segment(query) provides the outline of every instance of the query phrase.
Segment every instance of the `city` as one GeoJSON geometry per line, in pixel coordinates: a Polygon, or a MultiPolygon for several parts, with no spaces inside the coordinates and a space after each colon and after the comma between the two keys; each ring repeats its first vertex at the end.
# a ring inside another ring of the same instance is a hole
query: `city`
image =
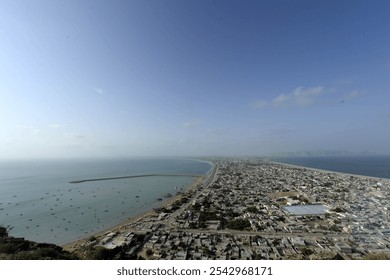
{"type": "Polygon", "coordinates": [[[68,250],[86,258],[91,258],[90,252],[98,249],[108,255],[110,251],[115,252],[116,258],[145,259],[203,260],[207,259],[234,260],[267,259],[271,260],[284,259],[384,259],[390,255],[390,230],[389,226],[390,190],[390,180],[331,172],[278,164],[260,159],[213,159],[215,166],[206,178],[199,177],[188,191],[180,194],[160,208],[128,222],[113,230],[93,236],[85,241],[74,243],[64,247],[68,250]]]}

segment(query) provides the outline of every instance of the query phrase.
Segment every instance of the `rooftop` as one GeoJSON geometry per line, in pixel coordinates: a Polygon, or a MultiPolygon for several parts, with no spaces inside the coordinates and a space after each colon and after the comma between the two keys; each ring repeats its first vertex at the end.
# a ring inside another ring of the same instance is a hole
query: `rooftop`
{"type": "Polygon", "coordinates": [[[318,215],[327,213],[329,209],[328,207],[321,204],[315,204],[311,205],[300,205],[286,206],[282,208],[290,213],[290,214],[295,215],[318,215]]]}

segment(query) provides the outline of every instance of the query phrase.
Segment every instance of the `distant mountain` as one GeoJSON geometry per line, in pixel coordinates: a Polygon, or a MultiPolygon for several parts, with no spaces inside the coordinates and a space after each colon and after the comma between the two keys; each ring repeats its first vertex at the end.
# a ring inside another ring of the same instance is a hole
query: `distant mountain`
{"type": "Polygon", "coordinates": [[[321,150],[317,150],[315,151],[308,151],[288,152],[274,153],[269,156],[274,157],[307,157],[336,156],[361,156],[376,155],[375,153],[369,152],[368,151],[356,153],[347,151],[341,151],[321,150]]]}

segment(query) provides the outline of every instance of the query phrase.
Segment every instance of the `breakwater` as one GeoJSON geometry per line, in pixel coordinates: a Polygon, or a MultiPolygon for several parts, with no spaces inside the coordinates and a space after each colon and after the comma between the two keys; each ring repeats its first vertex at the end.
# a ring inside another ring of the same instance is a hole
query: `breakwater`
{"type": "Polygon", "coordinates": [[[68,183],[75,184],[87,182],[99,181],[110,180],[127,179],[131,178],[150,177],[156,177],[160,176],[169,177],[167,176],[173,177],[171,176],[180,177],[198,177],[201,175],[191,174],[145,174],[141,175],[121,176],[115,177],[111,177],[95,178],[79,180],[71,181],[68,183]]]}

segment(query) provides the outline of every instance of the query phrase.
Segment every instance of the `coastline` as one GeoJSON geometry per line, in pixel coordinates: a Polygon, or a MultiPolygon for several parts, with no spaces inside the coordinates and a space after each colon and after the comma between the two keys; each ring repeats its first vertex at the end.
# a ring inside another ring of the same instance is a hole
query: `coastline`
{"type": "MultiPolygon", "coordinates": [[[[102,230],[80,239],[75,240],[64,244],[58,244],[65,250],[70,251],[74,250],[81,245],[86,243],[92,236],[99,237],[113,231],[120,231],[130,224],[146,218],[153,216],[158,215],[153,209],[149,209],[142,213],[127,218],[121,222],[114,225],[108,227],[102,230]]],[[[210,172],[206,174],[197,176],[191,184],[185,191],[184,194],[189,192],[194,191],[200,186],[201,182],[209,176],[210,172]]],[[[164,199],[162,203],[161,207],[166,207],[172,204],[181,198],[183,193],[179,193],[171,197],[164,199]]],[[[216,164],[212,163],[213,170],[216,164]]]]}
{"type": "Polygon", "coordinates": [[[297,165],[279,162],[271,159],[267,159],[267,161],[273,164],[277,164],[285,166],[300,169],[304,169],[319,172],[324,173],[335,174],[339,175],[350,176],[367,179],[372,179],[379,180],[390,181],[390,178],[379,177],[364,175],[357,174],[351,173],[342,172],[338,171],[334,171],[325,169],[321,169],[312,167],[309,167],[301,165],[297,165]]]}
{"type": "MultiPolygon", "coordinates": [[[[64,244],[60,244],[59,246],[63,247],[65,250],[72,251],[81,245],[86,243],[92,236],[100,237],[110,232],[116,231],[120,231],[124,229],[133,223],[149,217],[154,217],[158,215],[153,209],[151,209],[134,216],[130,216],[121,222],[114,225],[108,227],[102,230],[80,239],[64,244]]],[[[333,174],[344,176],[352,176],[358,178],[375,180],[383,182],[389,182],[390,180],[387,178],[377,177],[340,172],[329,170],[316,168],[279,162],[268,159],[266,161],[272,164],[280,165],[292,168],[303,170],[308,170],[322,173],[333,174]]],[[[203,175],[200,175],[196,177],[190,186],[186,189],[184,193],[187,193],[193,191],[197,191],[197,188],[201,185],[202,181],[206,181],[209,177],[216,169],[216,163],[209,161],[212,166],[209,172],[203,175]]],[[[164,199],[160,207],[165,207],[169,206],[177,200],[181,198],[181,192],[171,197],[164,199]]]]}
{"type": "MultiPolygon", "coordinates": [[[[272,260],[279,259],[334,259],[335,255],[343,259],[365,259],[372,256],[372,252],[388,253],[388,219],[380,219],[389,212],[382,209],[389,206],[388,191],[390,181],[385,178],[362,176],[260,160],[256,162],[227,160],[216,163],[215,168],[189,185],[183,194],[187,199],[165,210],[145,213],[131,218],[126,222],[109,229],[91,239],[83,239],[62,248],[78,255],[83,259],[92,258],[104,248],[109,250],[104,252],[113,254],[111,259],[184,260],[214,259],[235,260],[258,259],[258,252],[268,252],[263,258],[272,260]],[[293,205],[317,204],[327,205],[331,211],[325,215],[313,213],[307,218],[305,213],[301,213],[301,218],[297,219],[294,213],[288,214],[283,208],[289,202],[293,205]],[[216,217],[223,217],[224,221],[234,220],[234,215],[238,215],[256,227],[233,228],[229,226],[216,227],[218,221],[211,217],[198,222],[202,211],[214,211],[216,217]],[[278,196],[271,196],[267,194],[293,193],[296,189],[299,193],[290,195],[282,201],[277,201],[278,196]],[[283,255],[278,252],[274,240],[284,240],[283,255]],[[255,215],[248,214],[250,205],[263,208],[255,215]],[[354,251],[347,241],[353,241],[357,248],[366,248],[354,251]],[[311,250],[309,255],[300,249],[302,245],[311,250]],[[206,198],[221,207],[216,208],[210,203],[204,202],[206,198]],[[252,243],[253,238],[258,238],[262,245],[252,243]],[[248,254],[235,255],[240,248],[248,254]],[[226,208],[237,212],[230,215],[226,208]],[[210,242],[215,242],[215,247],[210,249],[210,242]],[[193,206],[203,204],[203,209],[193,206]],[[238,182],[248,182],[244,186],[238,182]],[[276,221],[274,217],[284,217],[276,221]],[[261,205],[273,205],[267,208],[261,205]],[[222,195],[227,191],[230,195],[222,195]],[[293,243],[287,241],[292,238],[293,243]]],[[[181,196],[164,201],[164,205],[168,205],[181,196]]]]}
{"type": "MultiPolygon", "coordinates": [[[[69,251],[73,251],[79,247],[87,242],[92,236],[99,237],[103,236],[110,232],[115,231],[120,231],[129,225],[133,223],[149,217],[156,216],[157,214],[152,208],[142,213],[127,218],[121,222],[114,225],[108,227],[102,230],[80,239],[75,240],[64,244],[57,244],[65,250],[69,251]]],[[[206,173],[202,175],[198,175],[189,186],[183,193],[178,193],[171,197],[163,200],[161,207],[166,207],[171,205],[177,200],[181,199],[182,195],[194,191],[196,192],[203,182],[209,183],[215,176],[217,169],[215,162],[211,161],[203,161],[208,162],[211,166],[210,170],[206,173]]]]}
{"type": "MultiPolygon", "coordinates": [[[[92,233],[85,237],[76,239],[72,241],[57,245],[67,250],[71,250],[81,244],[84,244],[93,236],[97,237],[105,235],[109,232],[121,230],[128,225],[143,219],[154,216],[157,214],[153,209],[149,209],[137,214],[127,217],[118,223],[113,224],[103,229],[96,232],[92,233]]],[[[160,207],[166,207],[174,203],[175,201],[180,199],[182,195],[187,193],[199,187],[201,183],[207,179],[212,174],[216,167],[215,163],[210,160],[190,159],[192,160],[204,162],[210,164],[210,168],[206,173],[201,175],[191,174],[169,174],[166,176],[185,176],[194,177],[194,179],[183,192],[179,192],[168,198],[164,198],[162,202],[160,207]]],[[[115,177],[92,179],[88,179],[87,181],[102,180],[121,179],[124,177],[115,177]]],[[[159,176],[156,174],[148,174],[145,176],[159,176]]],[[[143,177],[146,175],[135,175],[134,177],[143,177]]],[[[125,176],[128,177],[132,177],[134,176],[125,176]]]]}

